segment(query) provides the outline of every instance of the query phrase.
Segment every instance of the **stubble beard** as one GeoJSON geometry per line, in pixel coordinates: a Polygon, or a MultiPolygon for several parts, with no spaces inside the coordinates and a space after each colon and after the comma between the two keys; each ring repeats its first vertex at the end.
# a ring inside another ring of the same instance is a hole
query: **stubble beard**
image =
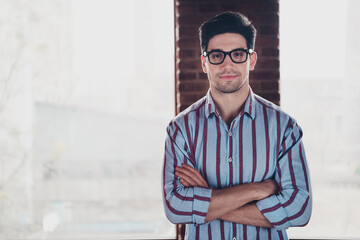
{"type": "Polygon", "coordinates": [[[243,87],[246,82],[246,81],[248,78],[248,76],[242,77],[243,76],[239,73],[235,73],[238,75],[239,80],[235,82],[220,82],[223,80],[219,80],[219,75],[221,75],[222,74],[217,74],[216,77],[218,80],[217,82],[220,84],[217,84],[210,80],[210,84],[214,86],[217,91],[221,93],[228,94],[234,93],[238,91],[243,87]]]}

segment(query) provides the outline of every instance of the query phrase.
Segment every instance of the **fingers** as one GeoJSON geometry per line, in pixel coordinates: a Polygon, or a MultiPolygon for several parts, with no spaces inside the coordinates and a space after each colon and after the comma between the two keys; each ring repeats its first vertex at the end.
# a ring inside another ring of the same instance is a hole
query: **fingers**
{"type": "Polygon", "coordinates": [[[180,182],[186,187],[208,187],[208,184],[197,170],[186,164],[182,164],[182,167],[176,167],[175,171],[175,175],[179,177],[180,177],[180,182]]]}
{"type": "Polygon", "coordinates": [[[180,182],[185,186],[185,184],[182,183],[185,182],[186,184],[186,185],[190,185],[190,187],[195,186],[199,185],[198,184],[193,177],[190,176],[192,175],[188,175],[184,170],[180,168],[176,168],[175,174],[180,178],[180,182]]]}
{"type": "Polygon", "coordinates": [[[185,187],[192,187],[192,185],[182,178],[180,180],[181,184],[185,187]]]}
{"type": "Polygon", "coordinates": [[[200,173],[195,169],[186,164],[182,164],[184,170],[185,168],[185,172],[184,173],[189,176],[193,178],[196,183],[201,185],[205,184],[207,185],[206,181],[205,181],[200,173]]]}

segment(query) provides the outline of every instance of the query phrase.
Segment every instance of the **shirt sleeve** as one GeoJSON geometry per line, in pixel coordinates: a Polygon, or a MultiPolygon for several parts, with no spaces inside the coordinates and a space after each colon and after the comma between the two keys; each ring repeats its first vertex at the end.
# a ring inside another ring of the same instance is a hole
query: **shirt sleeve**
{"type": "Polygon", "coordinates": [[[184,223],[190,223],[201,224],[205,223],[205,218],[209,208],[212,189],[210,188],[203,188],[199,187],[185,188],[180,182],[178,177],[174,174],[176,166],[181,166],[186,161],[191,166],[195,168],[193,159],[190,159],[190,155],[187,151],[188,147],[184,137],[176,123],[171,123],[167,129],[167,135],[165,143],[165,154],[164,158],[162,180],[163,202],[166,216],[173,224],[184,223]]]}
{"type": "Polygon", "coordinates": [[[279,193],[259,201],[256,204],[259,209],[262,213],[273,225],[278,230],[282,230],[294,226],[305,226],[308,222],[310,218],[312,209],[312,198],[309,174],[302,139],[302,130],[291,118],[287,125],[278,155],[275,179],[279,186],[279,193]]]}

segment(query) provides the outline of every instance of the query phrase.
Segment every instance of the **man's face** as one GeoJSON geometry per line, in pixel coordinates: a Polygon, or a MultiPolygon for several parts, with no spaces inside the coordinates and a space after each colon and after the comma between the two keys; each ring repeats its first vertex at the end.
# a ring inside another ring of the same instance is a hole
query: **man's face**
{"type": "MultiPolygon", "coordinates": [[[[244,86],[248,87],[249,71],[254,69],[256,62],[256,53],[254,52],[251,57],[251,59],[249,54],[246,62],[242,63],[233,63],[228,54],[222,64],[216,65],[210,64],[208,57],[201,56],[202,64],[203,71],[207,74],[210,84],[210,88],[212,92],[215,91],[222,93],[233,93],[238,91],[244,86]]],[[[247,49],[246,39],[240,34],[234,33],[226,33],[222,34],[216,35],[209,40],[207,52],[214,50],[221,50],[227,52],[231,51],[235,49],[240,48],[247,49]]]]}

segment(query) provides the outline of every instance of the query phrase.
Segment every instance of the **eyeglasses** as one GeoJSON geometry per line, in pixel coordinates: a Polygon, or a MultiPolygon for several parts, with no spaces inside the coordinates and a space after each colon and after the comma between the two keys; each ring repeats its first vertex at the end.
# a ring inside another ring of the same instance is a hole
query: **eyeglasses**
{"type": "Polygon", "coordinates": [[[243,63],[247,61],[248,55],[254,53],[253,49],[247,49],[240,48],[227,52],[216,49],[217,50],[212,50],[208,52],[204,52],[203,55],[208,58],[210,63],[216,65],[218,65],[224,62],[226,56],[229,55],[230,59],[235,63],[243,63]]]}

